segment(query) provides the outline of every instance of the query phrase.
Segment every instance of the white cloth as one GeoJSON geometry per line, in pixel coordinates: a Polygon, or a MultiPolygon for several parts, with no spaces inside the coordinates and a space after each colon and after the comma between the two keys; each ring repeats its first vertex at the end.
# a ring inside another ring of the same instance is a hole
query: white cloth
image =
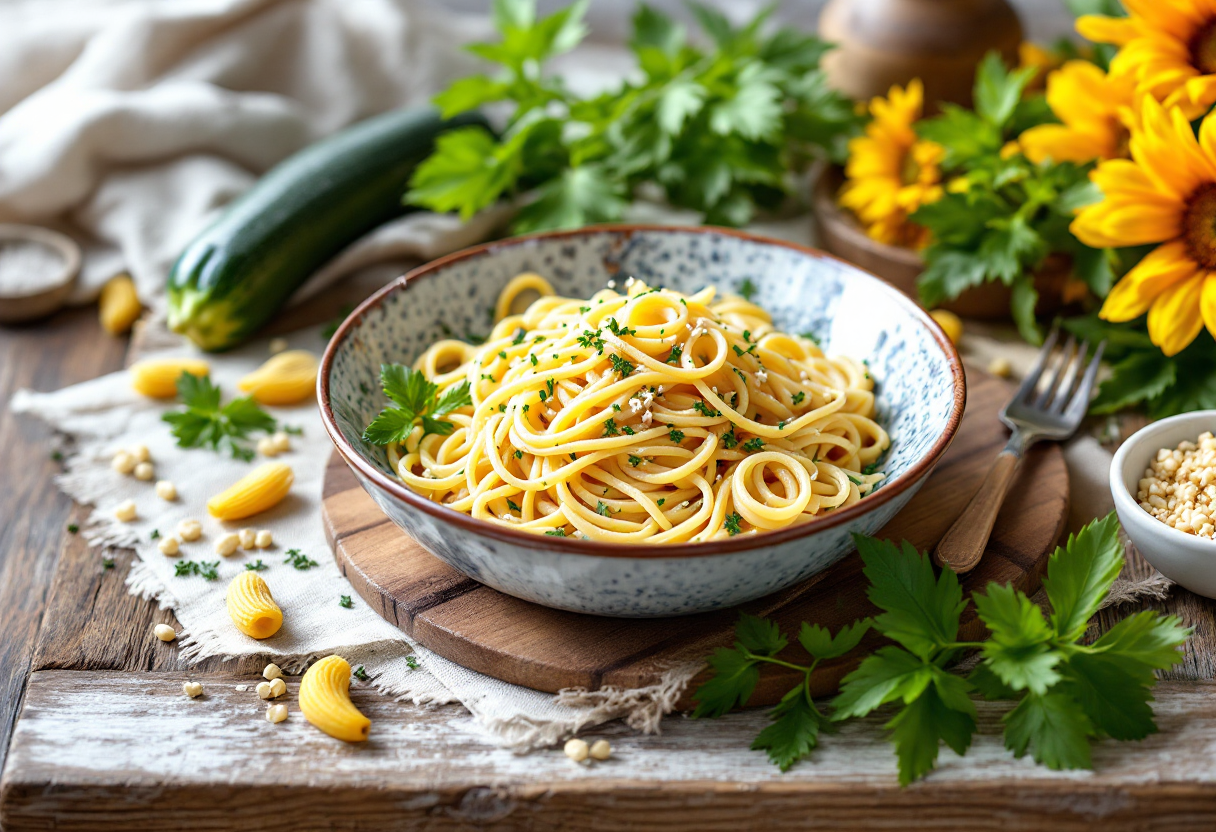
{"type": "MultiPolygon", "coordinates": [[[[362,118],[396,107],[422,104],[447,80],[470,71],[473,59],[456,46],[489,35],[485,15],[457,16],[420,0],[25,0],[0,5],[0,221],[56,225],[87,241],[85,264],[73,297],[80,302],[94,298],[105,280],[122,269],[130,271],[146,304],[159,305],[168,268],[184,246],[226,202],[250,186],[259,174],[306,144],[362,118]]],[[[401,250],[412,254],[413,224],[435,222],[418,216],[397,224],[401,250]]]]}

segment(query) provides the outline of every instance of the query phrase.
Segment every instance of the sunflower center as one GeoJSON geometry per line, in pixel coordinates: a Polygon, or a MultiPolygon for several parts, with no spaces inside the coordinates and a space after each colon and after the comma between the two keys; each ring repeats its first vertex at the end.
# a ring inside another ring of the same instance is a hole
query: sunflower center
{"type": "Polygon", "coordinates": [[[1191,40],[1189,46],[1193,66],[1205,74],[1216,74],[1216,18],[1199,28],[1191,40]]]}
{"type": "Polygon", "coordinates": [[[1209,183],[1196,190],[1188,200],[1183,217],[1183,226],[1184,238],[1188,253],[1196,262],[1208,269],[1216,269],[1216,183],[1209,183]]]}

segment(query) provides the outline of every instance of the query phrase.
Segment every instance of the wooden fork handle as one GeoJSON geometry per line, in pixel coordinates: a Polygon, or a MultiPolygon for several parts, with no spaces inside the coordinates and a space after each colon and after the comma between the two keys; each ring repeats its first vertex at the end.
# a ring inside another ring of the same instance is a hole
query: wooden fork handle
{"type": "Polygon", "coordinates": [[[1009,487],[1016,477],[1021,465],[1022,453],[1007,447],[998,456],[980,488],[935,548],[933,555],[934,562],[939,566],[949,566],[958,574],[967,573],[977,565],[983,554],[1009,487]]]}

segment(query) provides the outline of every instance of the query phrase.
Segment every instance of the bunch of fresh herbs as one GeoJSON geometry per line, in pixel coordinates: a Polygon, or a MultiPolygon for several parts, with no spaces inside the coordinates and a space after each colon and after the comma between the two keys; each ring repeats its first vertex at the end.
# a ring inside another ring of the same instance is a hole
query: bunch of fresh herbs
{"type": "Polygon", "coordinates": [[[816,748],[820,731],[832,723],[884,710],[891,716],[885,726],[895,747],[901,784],[906,785],[934,769],[941,743],[965,755],[977,726],[973,695],[1015,703],[1003,718],[1005,745],[1018,758],[1029,752],[1036,761],[1054,769],[1091,768],[1090,745],[1095,738],[1140,739],[1157,731],[1150,704],[1156,672],[1180,662],[1179,648],[1190,633],[1176,617],[1145,611],[1127,617],[1091,643],[1086,639],[1089,619],[1101,606],[1124,562],[1114,514],[1088,525],[1051,556],[1044,585],[1052,613],[1046,614],[1018,589],[993,583],[969,599],[989,634],[985,641],[959,641],[960,616],[968,604],[955,573],[946,568],[936,577],[929,558],[912,547],[855,535],[869,585],[868,598],[882,613],[843,628],[833,636],[817,625],[804,623],[797,640],[813,660],[806,666],[779,658],[788,643],[775,624],[752,616],[740,618],[734,648],[721,648],[708,660],[715,674],[696,691],[697,716],[717,716],[748,701],[758,681],[760,666],[768,662],[797,670],[802,679],[771,712],[772,722],[752,743],[784,771],[816,748]],[[844,655],[857,647],[870,626],[890,642],[872,651],[846,679],[825,714],[811,699],[810,677],[819,661],[844,655]],[[965,677],[947,669],[965,652],[979,650],[980,663],[965,677]]]}
{"type": "Polygon", "coordinates": [[[585,35],[585,0],[538,19],[534,0],[494,0],[492,17],[501,37],[495,42],[473,44],[469,51],[500,67],[494,75],[475,75],[457,81],[434,99],[446,117],[491,104],[509,110],[504,131],[498,136],[481,127],[463,127],[441,135],[434,153],[416,169],[406,201],[438,211],[459,211],[465,219],[505,197],[530,195],[512,224],[515,233],[617,220],[641,188],[657,189],[671,205],[701,212],[706,223],[738,226],[748,222],[759,208],[775,208],[787,194],[792,176],[817,155],[843,156],[845,139],[859,128],[852,102],[829,88],[818,62],[829,46],[815,37],[784,26],[771,35],[762,32],[771,7],[742,27],[735,27],[719,12],[696,2],[688,5],[711,45],[704,49],[690,42],[682,25],[644,4],[637,6],[630,45],[638,70],[616,89],[590,98],[573,94],[561,79],[547,71],[546,62],[576,46],[585,35]]]}
{"type": "Polygon", "coordinates": [[[974,91],[975,110],[945,104],[941,115],[917,123],[917,134],[944,147],[942,168],[947,187],[942,199],[919,208],[909,219],[931,230],[933,241],[923,253],[927,266],[918,283],[922,301],[931,308],[955,297],[970,287],[997,280],[1012,289],[1012,314],[1022,337],[1035,345],[1043,340],[1034,316],[1038,296],[1033,276],[1050,254],[1068,257],[1074,274],[1099,297],[1107,295],[1114,277],[1105,252],[1082,245],[1067,229],[1076,209],[1101,197],[1087,178],[1092,166],[1069,163],[1033,163],[1009,143],[1029,126],[1055,121],[1042,95],[1024,95],[1035,69],[1007,70],[996,54],[989,54],[978,67],[974,91]]]}

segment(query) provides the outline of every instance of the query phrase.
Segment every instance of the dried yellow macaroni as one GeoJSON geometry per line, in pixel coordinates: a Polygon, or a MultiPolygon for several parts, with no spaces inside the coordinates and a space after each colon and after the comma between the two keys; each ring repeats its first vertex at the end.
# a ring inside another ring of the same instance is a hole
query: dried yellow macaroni
{"type": "Polygon", "coordinates": [[[316,378],[318,370],[318,361],[315,355],[305,350],[291,350],[274,355],[255,371],[242,378],[238,384],[239,389],[251,395],[259,403],[272,406],[296,404],[315,395],[316,378]]]}
{"type": "Polygon", "coordinates": [[[269,587],[260,575],[252,571],[244,571],[236,576],[229,584],[226,595],[226,604],[229,615],[238,629],[245,634],[256,639],[265,639],[275,634],[281,628],[283,617],[282,611],[272,597],[269,587]]]}
{"type": "Polygon", "coordinates": [[[142,312],[142,306],[138,298],[134,284],[131,278],[125,274],[114,277],[105,284],[99,298],[99,318],[104,330],[113,335],[120,335],[129,331],[142,312]]]}
{"type": "Polygon", "coordinates": [[[198,376],[210,374],[209,364],[206,360],[187,358],[144,359],[131,366],[129,370],[133,388],[142,395],[153,398],[174,398],[177,394],[177,380],[185,371],[198,376]]]}
{"type": "Polygon", "coordinates": [[[211,516],[224,520],[234,520],[249,517],[265,511],[279,503],[288,493],[294,480],[293,470],[284,463],[268,462],[255,469],[224,491],[208,500],[207,507],[211,516]]]}
{"type": "Polygon", "coordinates": [[[371,722],[352,703],[349,696],[351,668],[346,660],[337,656],[329,656],[318,661],[309,668],[301,680],[298,697],[301,712],[311,724],[333,737],[350,742],[366,741],[371,722]]]}

